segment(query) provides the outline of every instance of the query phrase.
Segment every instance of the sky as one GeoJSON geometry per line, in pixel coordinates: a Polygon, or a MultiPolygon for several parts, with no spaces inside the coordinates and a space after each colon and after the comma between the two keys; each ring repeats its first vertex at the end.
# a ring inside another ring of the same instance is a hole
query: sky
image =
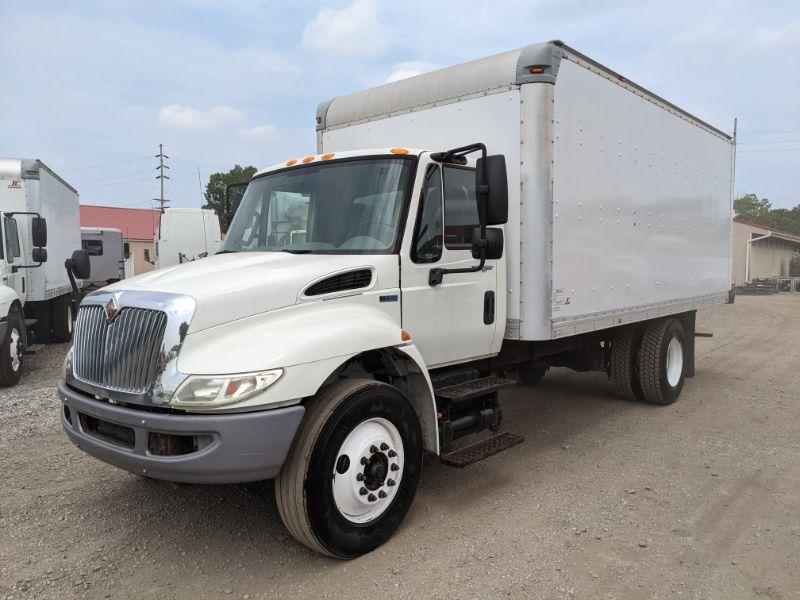
{"type": "Polygon", "coordinates": [[[770,199],[776,208],[800,205],[800,1],[711,0],[575,2],[564,0],[423,1],[335,0],[286,2],[230,0],[54,2],[0,0],[0,156],[40,158],[79,190],[82,203],[147,208],[159,194],[156,169],[159,143],[163,143],[168,166],[165,195],[175,207],[200,206],[208,174],[239,164],[260,167],[314,153],[316,104],[332,97],[541,41],[559,39],[724,131],[732,132],[734,117],[740,119],[735,194],[754,193],[770,199]]]}

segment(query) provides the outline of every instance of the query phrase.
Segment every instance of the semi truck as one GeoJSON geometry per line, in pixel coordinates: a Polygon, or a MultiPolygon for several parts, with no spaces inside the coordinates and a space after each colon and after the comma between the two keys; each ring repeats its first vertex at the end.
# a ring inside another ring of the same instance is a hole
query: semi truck
{"type": "Polygon", "coordinates": [[[35,336],[36,343],[67,342],[71,339],[73,320],[72,289],[64,261],[80,246],[79,203],[77,191],[38,159],[0,158],[0,294],[0,386],[11,386],[18,382],[22,372],[23,355],[35,336]],[[48,224],[52,231],[48,237],[48,224]]]}
{"type": "Polygon", "coordinates": [[[168,268],[121,282],[86,297],[78,313],[75,339],[59,386],[63,429],[80,450],[143,477],[181,482],[219,483],[273,479],[278,510],[291,535],[310,548],[333,557],[353,558],[379,547],[399,528],[415,496],[425,453],[457,468],[513,446],[522,438],[502,428],[500,389],[517,384],[533,388],[552,367],[605,372],[619,398],[661,405],[674,403],[694,371],[695,311],[727,300],[730,284],[731,197],[734,141],[732,137],[561,42],[546,42],[325,101],[316,113],[317,150],[259,171],[248,184],[220,252],[202,261],[168,268]]]}

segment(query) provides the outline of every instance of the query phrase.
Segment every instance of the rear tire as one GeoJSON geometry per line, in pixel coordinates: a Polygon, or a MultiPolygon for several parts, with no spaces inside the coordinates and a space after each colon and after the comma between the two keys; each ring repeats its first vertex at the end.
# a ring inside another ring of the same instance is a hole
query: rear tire
{"type": "Polygon", "coordinates": [[[669,405],[676,401],[684,384],[686,368],[686,351],[687,345],[685,332],[680,322],[674,318],[655,322],[648,326],[642,339],[638,360],[639,374],[644,400],[652,404],[669,405]]]}
{"type": "Polygon", "coordinates": [[[374,550],[388,540],[401,524],[412,503],[419,482],[422,457],[422,435],[416,412],[402,393],[392,386],[369,379],[348,379],[334,383],[312,400],[307,409],[300,429],[275,484],[275,494],[279,512],[286,527],[296,540],[314,550],[335,558],[353,558],[374,550]],[[370,437],[375,432],[386,431],[387,436],[370,437]]]}
{"type": "Polygon", "coordinates": [[[52,340],[58,343],[71,342],[74,322],[73,317],[73,311],[71,299],[69,295],[63,295],[53,300],[51,305],[53,318],[52,327],[52,340]]]}
{"type": "Polygon", "coordinates": [[[53,340],[52,329],[53,301],[39,302],[35,310],[35,314],[36,322],[33,326],[33,331],[35,335],[35,341],[38,343],[49,343],[53,340]]]}
{"type": "Polygon", "coordinates": [[[612,384],[616,394],[619,398],[631,401],[642,400],[643,394],[639,380],[638,369],[638,357],[642,334],[640,327],[630,326],[618,330],[613,337],[611,351],[610,363],[609,367],[612,384]]]}
{"type": "Polygon", "coordinates": [[[0,343],[0,387],[10,387],[16,385],[20,380],[22,369],[22,360],[24,333],[24,321],[16,311],[9,312],[6,322],[7,327],[4,338],[0,343]]]}

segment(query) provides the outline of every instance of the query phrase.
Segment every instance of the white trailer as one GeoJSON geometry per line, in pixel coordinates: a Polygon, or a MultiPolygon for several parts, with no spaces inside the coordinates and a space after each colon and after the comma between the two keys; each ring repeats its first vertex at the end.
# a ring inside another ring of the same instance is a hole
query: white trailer
{"type": "Polygon", "coordinates": [[[171,208],[164,211],[160,216],[157,240],[155,265],[157,269],[193,261],[203,258],[218,251],[222,243],[219,219],[213,210],[194,208],[171,208]]]}
{"type": "Polygon", "coordinates": [[[552,366],[606,372],[619,397],[657,404],[672,404],[694,372],[695,310],[728,298],[733,144],[731,137],[557,41],[532,46],[324,102],[317,111],[318,152],[261,170],[249,184],[218,254],[205,260],[120,282],[86,298],[78,315],[76,341],[61,384],[64,429],[81,449],[116,466],[155,478],[188,482],[234,482],[274,477],[279,511],[291,534],[302,543],[331,556],[350,558],[377,548],[399,527],[414,497],[425,450],[450,465],[463,466],[521,442],[513,432],[498,433],[503,418],[497,390],[517,382],[534,387],[552,366]],[[488,428],[498,435],[462,449],[458,439],[488,428]],[[108,357],[101,350],[129,339],[148,340],[108,357]]]}
{"type": "Polygon", "coordinates": [[[0,158],[0,217],[2,224],[0,251],[0,341],[0,384],[11,385],[19,379],[22,352],[28,344],[26,323],[32,323],[36,341],[40,343],[54,341],[64,342],[71,340],[72,324],[71,288],[64,262],[80,247],[79,204],[77,191],[38,159],[0,158]]]}

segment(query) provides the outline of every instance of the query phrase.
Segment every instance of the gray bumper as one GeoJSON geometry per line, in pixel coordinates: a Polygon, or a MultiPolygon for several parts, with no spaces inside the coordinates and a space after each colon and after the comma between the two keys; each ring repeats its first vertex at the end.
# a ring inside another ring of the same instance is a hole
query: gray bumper
{"type": "Polygon", "coordinates": [[[66,387],[62,381],[59,385],[62,426],[72,441],[82,450],[103,461],[134,473],[158,479],[189,483],[231,483],[263,480],[275,477],[281,468],[304,413],[301,405],[255,412],[222,415],[162,414],[114,406],[79,394],[66,387]],[[180,455],[160,456],[150,453],[149,442],[151,433],[179,436],[201,436],[205,445],[201,449],[180,455]],[[121,432],[125,443],[105,436],[98,430],[121,432]]]}

